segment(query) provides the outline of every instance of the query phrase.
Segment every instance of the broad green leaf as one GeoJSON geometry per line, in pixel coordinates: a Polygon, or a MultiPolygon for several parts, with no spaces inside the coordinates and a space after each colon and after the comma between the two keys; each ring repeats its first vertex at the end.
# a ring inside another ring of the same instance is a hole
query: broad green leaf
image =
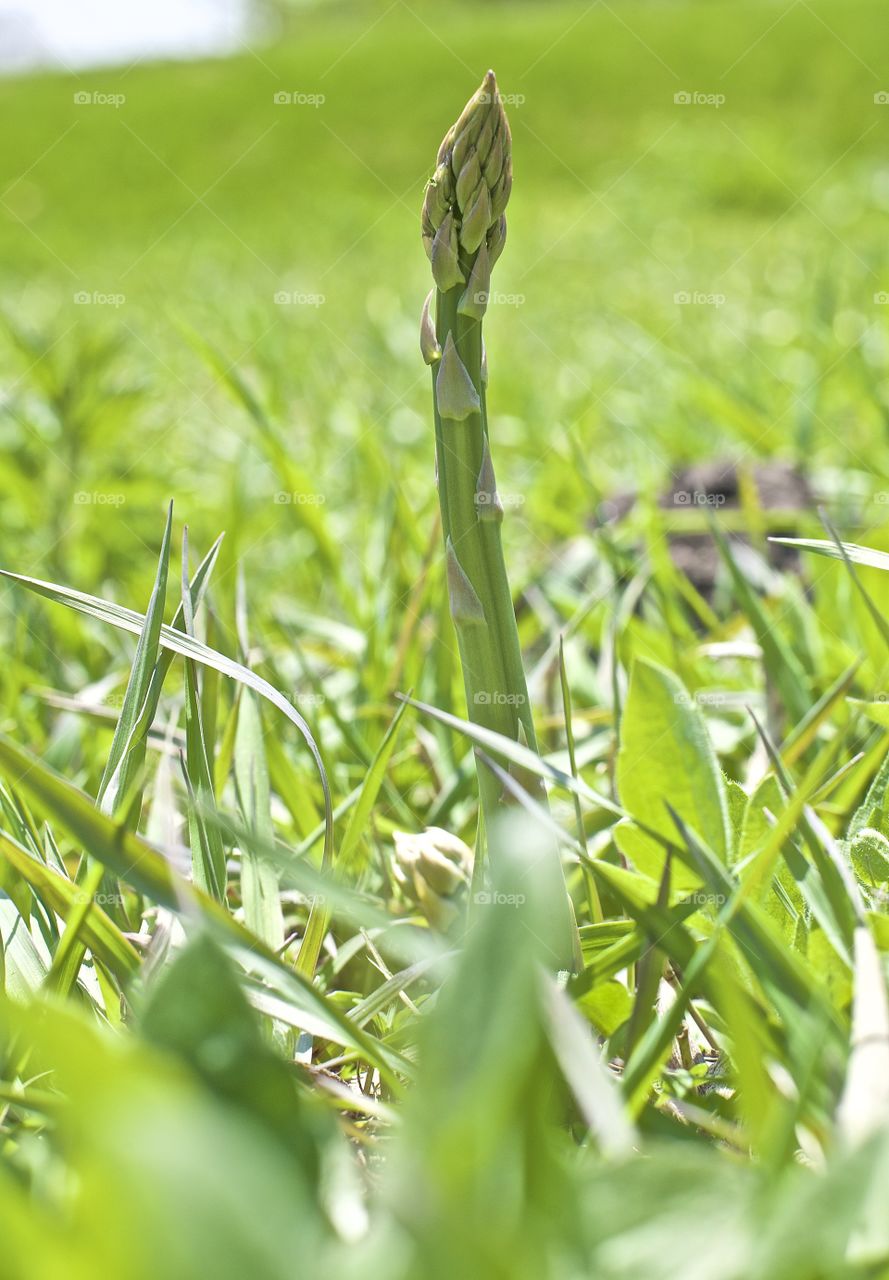
{"type": "Polygon", "coordinates": [[[863,800],[854,813],[847,832],[847,840],[853,840],[866,828],[872,828],[889,837],[889,752],[887,752],[870,784],[863,800]]]}
{"type": "Polygon", "coordinates": [[[866,885],[876,888],[889,883],[889,839],[879,831],[869,828],[862,828],[849,844],[849,851],[853,867],[860,880],[866,885]]]}
{"type": "Polygon", "coordinates": [[[737,857],[742,827],[749,797],[740,783],[723,775],[723,782],[725,790],[727,808],[731,838],[730,847],[730,861],[734,862],[737,857]]]}
{"type": "MultiPolygon", "coordinates": [[[[640,660],[633,665],[628,696],[621,723],[621,740],[617,770],[620,801],[635,823],[619,823],[615,833],[619,846],[641,872],[659,881],[665,860],[664,847],[639,827],[644,827],[675,843],[677,832],[667,806],[672,806],[686,824],[697,833],[724,863],[728,857],[732,842],[724,781],[699,708],[675,676],[659,666],[640,660]]],[[[676,866],[676,888],[690,888],[697,882],[697,876],[676,866]]]]}
{"type": "Polygon", "coordinates": [[[629,1019],[633,1011],[634,1003],[632,997],[623,984],[612,978],[592,988],[577,1000],[577,1006],[603,1036],[610,1037],[629,1019]]]}

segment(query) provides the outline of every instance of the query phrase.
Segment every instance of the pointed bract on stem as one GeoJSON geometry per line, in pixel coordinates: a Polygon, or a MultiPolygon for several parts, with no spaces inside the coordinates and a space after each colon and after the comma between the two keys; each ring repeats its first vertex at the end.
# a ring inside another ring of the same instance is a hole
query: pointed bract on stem
{"type": "Polygon", "coordinates": [[[426,365],[432,365],[442,358],[442,350],[437,338],[432,310],[436,290],[431,289],[424,304],[421,318],[420,339],[421,352],[426,365]]]}
{"type": "Polygon", "coordinates": [[[450,331],[446,339],[435,383],[435,389],[440,417],[452,421],[463,421],[480,411],[480,399],[469,373],[457,351],[453,335],[450,331]]]}
{"type": "Polygon", "coordinates": [[[486,243],[482,243],[478,251],[468,281],[466,289],[461,297],[458,309],[460,314],[479,320],[483,319],[486,310],[490,292],[490,260],[486,243]]]}
{"type": "MultiPolygon", "coordinates": [[[[481,328],[490,295],[491,270],[503,250],[506,236],[505,210],[512,184],[511,135],[493,72],[489,73],[439,147],[435,170],[426,190],[421,219],[423,239],[436,287],[424,305],[421,326],[421,347],[426,363],[432,365],[436,436],[436,472],[444,535],[450,610],[458,638],[469,717],[474,723],[537,750],[514,608],[501,545],[502,504],[496,486],[489,439],[485,395],[488,375],[481,328]]],[[[481,807],[487,824],[494,820],[505,799],[496,774],[479,763],[478,774],[481,807]]],[[[564,894],[564,965],[571,966],[579,953],[568,893],[564,894]]],[[[557,847],[552,848],[552,869],[565,890],[557,847]]]]}
{"type": "Polygon", "coordinates": [[[457,226],[453,212],[449,209],[435,232],[432,242],[430,255],[434,279],[438,288],[444,292],[464,282],[465,278],[460,266],[457,226]]]}
{"type": "Polygon", "coordinates": [[[483,607],[470,580],[460,564],[452,543],[449,537],[446,547],[446,557],[448,588],[451,615],[457,625],[484,625],[486,621],[483,607]]]}
{"type": "Polygon", "coordinates": [[[478,518],[483,521],[490,520],[499,522],[503,520],[504,510],[502,502],[497,491],[495,475],[487,438],[485,438],[483,445],[483,456],[481,469],[478,476],[475,498],[478,518]]]}

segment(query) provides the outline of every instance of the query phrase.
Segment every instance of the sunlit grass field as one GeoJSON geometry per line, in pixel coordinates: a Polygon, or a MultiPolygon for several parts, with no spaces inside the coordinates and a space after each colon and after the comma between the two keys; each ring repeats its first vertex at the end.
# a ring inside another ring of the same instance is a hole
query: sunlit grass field
{"type": "MultiPolygon", "coordinates": [[[[887,109],[877,104],[887,40],[874,7],[852,6],[596,6],[454,6],[445,24],[422,6],[304,17],[290,43],[230,60],[6,81],[0,93],[8,124],[2,161],[4,312],[35,344],[19,355],[6,343],[10,406],[20,420],[7,439],[26,473],[36,430],[60,457],[49,495],[43,455],[38,485],[55,523],[31,520],[31,487],[13,486],[11,511],[44,555],[64,524],[75,547],[97,513],[71,510],[71,491],[110,488],[127,496],[117,522],[126,554],[155,537],[159,506],[174,493],[205,536],[233,523],[232,459],[245,491],[234,506],[262,547],[260,562],[293,531],[292,513],[270,507],[278,483],[253,429],[232,409],[219,379],[182,331],[195,331],[268,402],[293,451],[326,498],[326,514],[345,531],[356,514],[353,496],[373,456],[399,459],[395,474],[415,509],[429,503],[426,381],[415,357],[415,319],[427,276],[417,240],[417,211],[443,113],[493,63],[505,92],[525,99],[511,108],[517,179],[489,344],[500,374],[501,449],[515,452],[514,483],[526,492],[538,534],[573,532],[592,500],[575,467],[564,467],[572,435],[597,486],[664,480],[672,463],[716,448],[816,458],[829,465],[879,469],[885,414],[884,314],[873,300],[889,283],[885,259],[887,109]],[[67,388],[83,425],[34,422],[49,388],[72,382],[72,365],[85,385],[67,388]],[[123,105],[74,105],[77,92],[126,96],[123,105]],[[675,105],[676,93],[725,96],[723,105],[675,105]],[[324,97],[322,106],[275,104],[279,93],[324,97]],[[115,392],[99,411],[83,406],[99,384],[115,392]],[[122,304],[74,304],[79,294],[126,299],[122,304]],[[678,294],[725,300],[677,307],[678,294]],[[76,449],[77,479],[68,483],[66,450],[76,449]],[[308,301],[276,306],[279,293],[308,301]]],[[[541,549],[519,526],[510,534],[528,557],[541,549]]],[[[357,555],[363,540],[346,535],[340,549],[357,555]]]]}
{"type": "Polygon", "coordinates": [[[43,582],[0,584],[0,916],[7,997],[0,1005],[0,1207],[10,1276],[366,1276],[874,1278],[888,1273],[889,1245],[878,1200],[889,1150],[889,1026],[884,979],[889,843],[887,580],[878,554],[838,551],[838,542],[889,551],[889,32],[877,3],[395,3],[301,12],[280,39],[224,60],[33,75],[0,81],[0,569],[43,582]],[[418,346],[419,311],[431,283],[418,215],[439,142],[488,67],[495,67],[513,132],[514,196],[485,324],[491,445],[506,513],[502,531],[543,762],[472,731],[448,607],[435,481],[430,379],[418,346]],[[522,817],[490,833],[489,871],[480,863],[474,746],[510,767],[522,817]],[[573,973],[552,963],[551,892],[536,853],[558,840],[583,954],[573,973]],[[807,500],[763,508],[755,476],[782,465],[803,478],[807,500]],[[730,462],[741,496],[725,506],[685,469],[730,462]],[[670,553],[689,534],[717,568],[698,591],[670,553]],[[831,548],[776,560],[768,534],[822,540],[831,548]],[[405,838],[430,826],[466,843],[423,855],[405,838]],[[550,784],[549,810],[534,799],[533,772],[550,784]]]}

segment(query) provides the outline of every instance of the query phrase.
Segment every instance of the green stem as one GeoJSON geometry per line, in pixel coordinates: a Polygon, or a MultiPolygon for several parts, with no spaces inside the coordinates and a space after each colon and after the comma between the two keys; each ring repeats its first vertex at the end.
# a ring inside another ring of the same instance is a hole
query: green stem
{"type": "MultiPolygon", "coordinates": [[[[437,167],[427,189],[423,213],[423,235],[436,284],[433,322],[428,299],[421,324],[421,349],[432,369],[438,488],[445,545],[450,609],[458,640],[469,718],[473,723],[537,750],[515,613],[501,541],[503,509],[496,487],[488,433],[482,328],[489,292],[490,270],[502,249],[506,232],[503,213],[511,185],[510,134],[492,71],[441,145],[437,167]]],[[[482,828],[488,828],[507,798],[495,774],[480,762],[478,768],[482,828]]],[[[580,962],[579,944],[556,846],[553,842],[553,866],[565,895],[564,929],[559,934],[574,941],[566,949],[565,963],[580,962]]],[[[523,776],[521,780],[545,806],[543,784],[523,776]]]]}
{"type": "MultiPolygon", "coordinates": [[[[442,415],[433,378],[439,491],[444,535],[449,557],[455,557],[484,612],[483,622],[451,591],[451,611],[458,637],[470,720],[515,740],[518,736],[519,713],[527,720],[527,691],[521,661],[516,621],[503,558],[498,520],[478,518],[477,492],[487,434],[483,408],[460,421],[442,415]]],[[[481,322],[457,314],[461,288],[444,293],[437,292],[437,337],[443,349],[449,335],[483,405],[481,322]]],[[[490,819],[500,801],[500,783],[482,766],[479,778],[483,805],[490,819]]]]}

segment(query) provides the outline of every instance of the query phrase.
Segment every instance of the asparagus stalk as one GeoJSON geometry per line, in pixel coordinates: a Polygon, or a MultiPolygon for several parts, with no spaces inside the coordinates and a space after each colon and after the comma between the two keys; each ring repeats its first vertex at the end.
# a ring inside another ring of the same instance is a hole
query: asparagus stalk
{"type": "MultiPolygon", "coordinates": [[[[491,267],[502,249],[506,232],[505,209],[511,186],[511,137],[493,71],[489,74],[442,142],[435,171],[427,187],[422,216],[423,237],[436,285],[425,303],[421,325],[421,349],[433,372],[437,478],[443,527],[450,608],[457,634],[470,719],[516,740],[521,726],[528,744],[535,743],[513,605],[502,552],[500,530],[504,510],[497,492],[488,438],[482,322],[488,300],[491,267]]],[[[490,820],[501,799],[501,785],[488,769],[479,767],[479,784],[483,813],[490,820]]]]}
{"type": "MultiPolygon", "coordinates": [[[[424,305],[421,323],[421,352],[432,370],[436,447],[436,470],[444,537],[450,610],[457,634],[469,714],[473,722],[537,749],[536,737],[530,708],[514,609],[502,548],[501,531],[504,509],[497,491],[489,438],[486,405],[487,374],[482,325],[490,292],[490,275],[507,238],[505,212],[512,185],[511,135],[493,71],[489,73],[441,144],[434,173],[427,186],[422,214],[422,233],[435,284],[424,305]]],[[[508,798],[493,772],[479,762],[479,787],[482,813],[487,823],[508,798]]]]}

